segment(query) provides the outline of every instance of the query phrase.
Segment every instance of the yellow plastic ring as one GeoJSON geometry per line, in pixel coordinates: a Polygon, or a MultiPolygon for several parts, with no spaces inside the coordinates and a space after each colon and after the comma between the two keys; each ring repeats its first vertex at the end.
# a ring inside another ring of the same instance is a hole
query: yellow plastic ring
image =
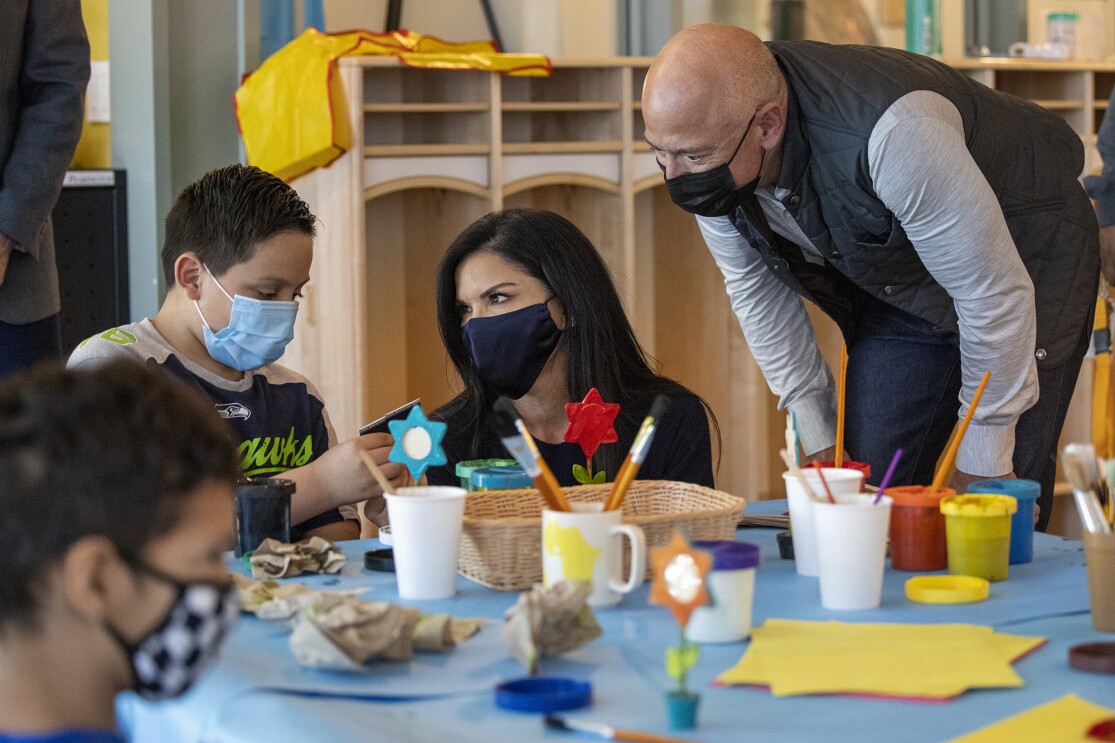
{"type": "Polygon", "coordinates": [[[937,575],[933,576],[919,576],[911,578],[906,582],[906,596],[909,600],[921,603],[942,604],[967,603],[985,600],[989,594],[989,583],[985,578],[957,575],[937,575]]]}

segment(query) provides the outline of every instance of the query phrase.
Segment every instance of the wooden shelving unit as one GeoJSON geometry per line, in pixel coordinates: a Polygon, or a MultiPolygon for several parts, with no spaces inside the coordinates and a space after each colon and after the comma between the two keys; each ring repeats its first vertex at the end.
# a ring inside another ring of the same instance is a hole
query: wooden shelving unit
{"type": "MultiPolygon", "coordinates": [[[[433,273],[445,248],[464,227],[490,210],[513,206],[547,208],[567,216],[587,234],[604,256],[641,340],[667,373],[706,397],[718,416],[724,443],[717,485],[751,499],[782,493],[781,465],[776,456],[784,420],[749,352],[725,295],[723,283],[691,217],[669,202],[659,169],[645,142],[639,97],[650,58],[556,61],[550,78],[517,78],[476,71],[437,71],[402,67],[392,59],[344,58],[339,66],[356,145],[332,165],[301,178],[294,185],[321,218],[311,282],[295,339],[282,361],[308,375],[319,387],[342,439],[383,412],[419,395],[428,411],[449,399],[458,388],[436,330],[433,273]]],[[[1093,141],[1115,81],[1115,65],[1009,60],[956,60],[949,63],[985,84],[1032,100],[1061,115],[1081,137],[1088,152],[1086,171],[1099,167],[1093,141]]],[[[813,313],[820,340],[830,361],[838,356],[839,334],[827,318],[813,313]]]]}

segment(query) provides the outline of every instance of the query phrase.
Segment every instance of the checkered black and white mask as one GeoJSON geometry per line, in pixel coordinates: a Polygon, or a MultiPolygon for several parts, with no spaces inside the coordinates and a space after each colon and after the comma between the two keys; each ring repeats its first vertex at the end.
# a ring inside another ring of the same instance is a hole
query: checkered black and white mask
{"type": "Polygon", "coordinates": [[[215,656],[224,638],[238,618],[240,609],[238,595],[233,583],[217,584],[205,582],[185,583],[143,567],[145,572],[175,586],[177,595],[164,620],[136,644],[126,642],[116,631],[109,630],[128,655],[133,670],[136,692],[147,700],[162,700],[180,696],[188,690],[215,656]]]}

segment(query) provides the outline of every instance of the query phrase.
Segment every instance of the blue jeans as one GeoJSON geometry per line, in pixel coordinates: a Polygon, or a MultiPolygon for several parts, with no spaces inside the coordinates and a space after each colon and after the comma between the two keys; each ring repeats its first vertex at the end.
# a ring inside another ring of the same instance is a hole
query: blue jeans
{"type": "MultiPolygon", "coordinates": [[[[845,447],[852,458],[872,465],[871,483],[878,484],[898,446],[905,451],[890,484],[930,484],[937,462],[958,420],[961,364],[957,335],[934,335],[928,322],[873,299],[865,301],[854,338],[848,344],[847,400],[845,415],[845,447]]],[[[1041,483],[1039,530],[1045,530],[1051,512],[1058,441],[1082,361],[1090,341],[1091,319],[1083,328],[1076,351],[1066,363],[1056,368],[1038,368],[1040,399],[1018,419],[1013,460],[1015,475],[1041,483]]]]}
{"type": "Polygon", "coordinates": [[[59,316],[55,314],[44,319],[21,325],[16,325],[0,322],[0,378],[30,367],[41,361],[48,360],[60,360],[62,356],[59,316]]]}

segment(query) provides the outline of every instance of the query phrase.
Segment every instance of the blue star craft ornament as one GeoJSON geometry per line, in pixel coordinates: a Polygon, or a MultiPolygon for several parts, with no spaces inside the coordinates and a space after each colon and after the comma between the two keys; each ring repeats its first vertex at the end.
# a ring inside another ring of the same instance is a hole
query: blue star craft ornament
{"type": "Polygon", "coordinates": [[[428,467],[446,464],[447,458],[440,444],[447,430],[447,424],[443,422],[430,421],[420,406],[414,406],[405,420],[388,421],[389,430],[394,439],[394,444],[389,456],[389,461],[405,465],[415,480],[419,480],[428,467]]]}

